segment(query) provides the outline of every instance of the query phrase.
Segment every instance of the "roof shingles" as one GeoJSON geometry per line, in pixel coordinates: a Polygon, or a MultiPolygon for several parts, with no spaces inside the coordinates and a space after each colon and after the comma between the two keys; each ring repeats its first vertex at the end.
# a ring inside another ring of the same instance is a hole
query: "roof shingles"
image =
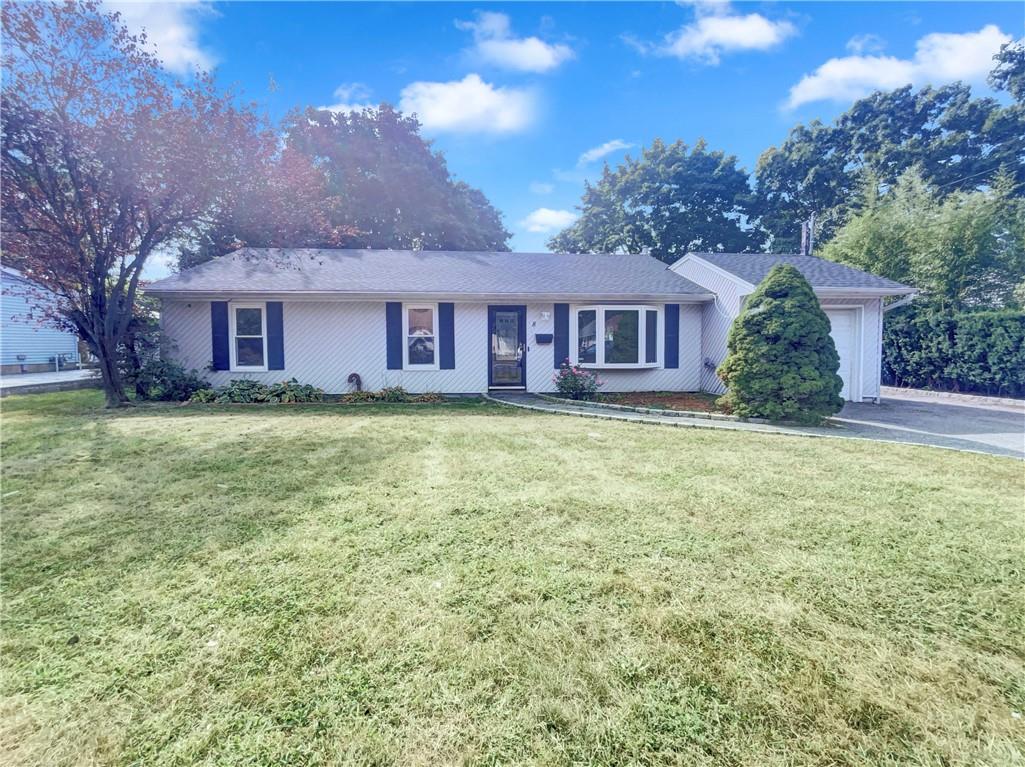
{"type": "Polygon", "coordinates": [[[594,296],[630,298],[655,297],[701,300],[710,297],[708,291],[668,269],[666,264],[648,256],[532,253],[385,250],[272,249],[245,248],[148,285],[147,291],[154,294],[284,294],[295,293],[372,295],[499,296],[594,296]]]}
{"type": "Polygon", "coordinates": [[[781,263],[790,264],[797,268],[815,289],[892,290],[894,295],[913,292],[912,288],[882,277],[838,263],[812,256],[782,254],[738,253],[693,253],[692,255],[702,259],[754,285],[760,283],[774,266],[781,263]]]}

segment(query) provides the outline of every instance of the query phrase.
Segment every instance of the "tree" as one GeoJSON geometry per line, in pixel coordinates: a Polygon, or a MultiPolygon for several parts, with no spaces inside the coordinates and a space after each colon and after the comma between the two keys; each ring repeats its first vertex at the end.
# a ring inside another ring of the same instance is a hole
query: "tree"
{"type": "Polygon", "coordinates": [[[283,122],[284,148],[267,147],[234,193],[220,204],[214,223],[198,232],[197,245],[182,249],[178,266],[187,268],[245,245],[256,247],[320,247],[391,248],[423,250],[508,250],[509,233],[503,226],[500,214],[480,191],[451,177],[443,156],[419,135],[419,122],[383,104],[378,108],[346,113],[310,109],[291,113],[283,122]],[[265,211],[274,211],[278,218],[269,218],[265,211]]]}
{"type": "Polygon", "coordinates": [[[1025,104],[1025,40],[1020,40],[1003,44],[999,52],[993,58],[997,62],[988,79],[989,85],[995,90],[1007,91],[1018,104],[1025,104]]]}
{"type": "Polygon", "coordinates": [[[844,403],[840,397],[842,381],[838,374],[839,357],[830,334],[830,324],[810,285],[796,268],[786,263],[774,267],[750,296],[744,309],[734,322],[728,336],[728,354],[716,373],[729,388],[721,401],[732,412],[741,416],[816,423],[841,409],[844,403]]]}
{"type": "Polygon", "coordinates": [[[971,308],[991,308],[1015,305],[1015,289],[1025,281],[1025,200],[1016,195],[1016,183],[1011,173],[999,171],[985,190],[959,191],[941,198],[934,187],[927,184],[916,167],[906,171],[884,195],[874,178],[866,179],[858,204],[860,208],[819,255],[914,286],[923,291],[923,299],[948,312],[971,308]]]}
{"type": "Polygon", "coordinates": [[[145,37],[130,35],[115,14],[102,13],[95,2],[70,0],[64,3],[6,3],[2,10],[4,83],[0,128],[4,256],[59,296],[59,319],[75,329],[98,360],[108,407],[128,401],[118,366],[119,349],[131,322],[143,267],[153,251],[175,241],[206,212],[218,189],[231,177],[231,159],[246,155],[260,123],[250,109],[237,107],[231,95],[217,94],[208,76],[198,76],[190,86],[169,78],[156,58],[145,51],[145,37]]]}
{"type": "Polygon", "coordinates": [[[719,151],[709,151],[704,141],[699,141],[691,150],[681,140],[669,145],[657,140],[636,159],[627,156],[623,164],[612,171],[606,164],[601,179],[595,184],[586,183],[578,221],[548,241],[549,247],[556,251],[638,253],[647,250],[656,258],[670,262],[691,251],[750,251],[758,248],[762,238],[754,225],[749,204],[751,193],[746,172],[737,166],[736,158],[719,151]]]}
{"type": "Polygon", "coordinates": [[[800,237],[799,224],[813,212],[817,214],[816,240],[824,244],[852,215],[851,201],[869,176],[882,184],[893,184],[904,171],[917,164],[924,179],[945,195],[980,188],[1002,167],[1008,168],[1019,187],[1016,196],[1025,196],[1025,111],[1020,105],[1003,106],[993,98],[972,99],[968,85],[958,83],[938,88],[926,87],[916,92],[909,86],[889,92],[878,92],[858,101],[831,125],[814,122],[809,126],[797,125],[780,147],[772,147],[762,154],[756,168],[757,210],[775,252],[795,251],[800,237]]]}

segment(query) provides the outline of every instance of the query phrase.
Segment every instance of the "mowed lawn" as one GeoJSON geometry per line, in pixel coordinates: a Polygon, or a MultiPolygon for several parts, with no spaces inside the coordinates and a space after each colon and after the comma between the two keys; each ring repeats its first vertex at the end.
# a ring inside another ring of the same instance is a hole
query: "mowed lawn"
{"type": "Polygon", "coordinates": [[[528,413],[480,403],[434,406],[144,407],[108,414],[95,391],[5,399],[2,404],[2,763],[6,765],[162,764],[354,764],[1007,765],[1025,762],[1025,634],[1023,623],[1025,472],[1021,461],[910,446],[671,428],[528,413]]]}

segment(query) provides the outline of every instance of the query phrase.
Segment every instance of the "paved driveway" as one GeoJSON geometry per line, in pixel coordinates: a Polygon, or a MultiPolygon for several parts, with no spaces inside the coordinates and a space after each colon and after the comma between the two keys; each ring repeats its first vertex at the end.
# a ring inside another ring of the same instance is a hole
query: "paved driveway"
{"type": "Polygon", "coordinates": [[[973,450],[1025,458],[1025,406],[1000,406],[918,398],[913,395],[896,394],[882,398],[881,404],[848,403],[834,421],[836,429],[849,435],[973,450]]]}

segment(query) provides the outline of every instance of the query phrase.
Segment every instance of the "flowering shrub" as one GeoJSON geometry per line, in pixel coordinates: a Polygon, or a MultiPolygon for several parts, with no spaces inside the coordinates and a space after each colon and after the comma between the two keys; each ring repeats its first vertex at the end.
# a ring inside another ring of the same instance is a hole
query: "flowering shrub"
{"type": "Polygon", "coordinates": [[[560,366],[559,372],[552,379],[561,395],[576,400],[588,400],[593,399],[598,389],[603,383],[595,372],[589,371],[571,364],[567,358],[560,366]]]}

